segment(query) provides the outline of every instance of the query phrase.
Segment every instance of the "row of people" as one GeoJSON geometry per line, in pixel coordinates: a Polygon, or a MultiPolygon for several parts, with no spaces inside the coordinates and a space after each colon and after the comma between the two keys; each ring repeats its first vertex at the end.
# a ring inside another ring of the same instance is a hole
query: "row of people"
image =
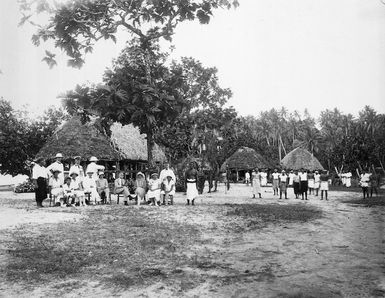
{"type": "MultiPolygon", "coordinates": [[[[71,167],[67,178],[64,177],[64,167],[62,163],[62,154],[58,153],[55,157],[55,161],[46,168],[44,159],[40,158],[36,159],[32,172],[32,178],[35,184],[35,192],[37,205],[42,208],[42,202],[48,195],[54,200],[54,204],[58,204],[62,206],[72,206],[75,204],[82,206],[86,206],[86,199],[89,204],[96,204],[102,202],[106,202],[110,195],[110,191],[108,181],[104,177],[104,167],[95,163],[99,160],[95,157],[91,157],[85,172],[80,163],[80,156],[74,157],[75,163],[71,167]]],[[[150,179],[146,180],[144,174],[140,172],[137,174],[135,182],[124,179],[124,173],[120,173],[114,182],[113,193],[123,195],[125,205],[128,205],[128,199],[135,199],[139,205],[141,200],[145,199],[154,205],[159,205],[162,197],[164,205],[169,199],[173,204],[173,198],[175,191],[175,184],[176,178],[174,172],[170,168],[168,163],[161,172],[159,179],[156,172],[151,175],[150,179]]]]}
{"type": "MultiPolygon", "coordinates": [[[[283,169],[280,174],[276,168],[272,174],[272,186],[274,195],[279,195],[281,200],[283,194],[287,200],[287,188],[292,186],[296,198],[302,195],[302,200],[307,200],[308,193],[318,195],[320,189],[321,191],[321,200],[323,200],[324,194],[327,201],[328,197],[328,194],[330,179],[328,172],[324,170],[321,174],[317,171],[311,172],[304,169],[297,171],[292,170],[288,173],[283,169]]],[[[261,199],[262,189],[262,176],[258,169],[252,170],[253,199],[258,195],[261,199]]]]}

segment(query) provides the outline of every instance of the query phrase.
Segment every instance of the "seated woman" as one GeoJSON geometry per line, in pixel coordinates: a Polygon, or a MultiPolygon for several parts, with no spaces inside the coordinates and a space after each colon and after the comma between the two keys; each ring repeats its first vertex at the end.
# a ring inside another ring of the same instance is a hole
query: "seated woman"
{"type": "Polygon", "coordinates": [[[58,169],[53,169],[53,175],[49,180],[49,188],[50,198],[53,198],[53,202],[54,206],[59,205],[63,207],[65,206],[64,201],[63,194],[63,190],[61,180],[58,175],[62,172],[58,169]]]}
{"type": "Polygon", "coordinates": [[[160,200],[161,182],[159,178],[157,173],[152,173],[148,183],[148,190],[147,194],[148,198],[151,203],[151,205],[160,206],[160,200]]]}
{"type": "Polygon", "coordinates": [[[88,171],[87,173],[87,177],[84,178],[83,181],[84,194],[89,195],[89,204],[91,204],[95,205],[95,204],[100,202],[100,197],[97,191],[97,187],[96,182],[93,177],[93,171],[88,171]]]}
{"type": "Polygon", "coordinates": [[[140,205],[141,200],[144,200],[147,188],[147,182],[146,182],[144,174],[142,172],[138,172],[136,176],[135,185],[134,185],[137,203],[137,205],[140,205]]]}
{"type": "Polygon", "coordinates": [[[66,177],[65,182],[63,186],[63,199],[66,205],[69,206],[75,206],[75,195],[73,190],[71,186],[71,177],[66,177]]]}
{"type": "Polygon", "coordinates": [[[75,196],[75,202],[76,200],[78,204],[79,202],[79,206],[86,206],[85,201],[84,191],[82,182],[79,176],[79,172],[77,171],[72,171],[74,172],[70,172],[71,182],[70,187],[72,188],[74,196],[75,196]]]}
{"type": "Polygon", "coordinates": [[[123,194],[124,198],[124,205],[128,205],[128,197],[130,194],[129,190],[127,186],[126,180],[124,178],[124,173],[122,172],[120,172],[117,179],[115,180],[114,185],[114,193],[118,195],[119,194],[123,194]]]}
{"type": "Polygon", "coordinates": [[[107,179],[104,178],[104,172],[99,172],[99,178],[100,179],[96,180],[96,188],[99,195],[101,199],[102,203],[107,203],[107,199],[109,198],[109,194],[110,192],[108,183],[107,179]]]}

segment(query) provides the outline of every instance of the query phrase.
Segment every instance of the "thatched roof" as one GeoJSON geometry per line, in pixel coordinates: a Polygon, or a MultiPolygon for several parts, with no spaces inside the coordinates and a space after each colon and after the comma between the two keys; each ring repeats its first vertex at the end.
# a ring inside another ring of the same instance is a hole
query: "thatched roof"
{"type": "Polygon", "coordinates": [[[246,147],[241,147],[231,156],[224,163],[221,168],[222,171],[226,169],[226,165],[228,165],[229,169],[247,170],[251,170],[257,168],[270,168],[271,164],[260,154],[255,151],[254,149],[246,147]]]}
{"type": "Polygon", "coordinates": [[[281,164],[283,168],[290,169],[298,170],[304,168],[302,169],[311,170],[322,170],[324,169],[320,162],[308,151],[306,149],[300,148],[298,147],[290,152],[282,159],[281,164]]]}
{"type": "MultiPolygon", "coordinates": [[[[118,149],[120,153],[124,159],[134,160],[138,160],[147,161],[147,142],[145,133],[141,135],[139,129],[130,124],[123,126],[118,123],[114,123],[111,128],[112,133],[111,135],[111,139],[113,143],[118,149]]],[[[167,160],[163,150],[156,144],[155,145],[153,151],[153,156],[155,161],[163,162],[167,160]]]]}
{"type": "MultiPolygon", "coordinates": [[[[92,121],[83,125],[78,117],[73,117],[67,121],[60,127],[56,131],[39,152],[36,157],[43,157],[46,159],[51,159],[59,152],[63,154],[66,159],[77,155],[81,156],[82,160],[88,160],[91,156],[95,156],[101,160],[122,160],[126,159],[130,160],[143,161],[147,161],[147,147],[145,135],[141,135],[138,129],[133,126],[123,126],[119,124],[115,124],[111,127],[112,133],[111,139],[97,129],[92,121]]],[[[163,152],[157,145],[153,152],[155,161],[163,161],[165,158],[163,152]]]]}

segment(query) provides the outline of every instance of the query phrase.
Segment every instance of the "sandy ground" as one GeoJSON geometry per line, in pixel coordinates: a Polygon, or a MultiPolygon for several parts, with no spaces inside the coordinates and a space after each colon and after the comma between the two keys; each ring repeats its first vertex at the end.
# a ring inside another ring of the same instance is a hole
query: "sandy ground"
{"type": "MultiPolygon", "coordinates": [[[[280,200],[272,194],[271,188],[263,188],[263,199],[251,199],[251,188],[244,185],[236,185],[225,195],[223,185],[216,194],[203,194],[197,201],[197,207],[184,207],[185,196],[177,194],[174,220],[197,224],[203,232],[203,237],[208,240],[206,245],[189,248],[191,255],[205,256],[210,263],[221,265],[201,269],[183,268],[205,276],[205,280],[197,287],[183,293],[183,297],[385,297],[385,233],[384,229],[385,207],[381,206],[366,208],[343,203],[341,199],[358,198],[360,193],[330,192],[328,201],[321,201],[318,197],[310,196],[308,201],[295,200],[290,192],[288,200],[280,200]],[[215,210],[216,204],[235,203],[254,203],[266,204],[307,204],[316,206],[323,210],[323,217],[312,222],[275,225],[271,224],[262,229],[249,231],[241,234],[227,232],[223,227],[227,224],[215,210]]],[[[31,198],[31,208],[5,208],[0,206],[0,229],[13,228],[18,225],[43,224],[69,220],[76,220],[86,215],[64,212],[60,212],[58,208],[35,209],[31,198]]],[[[118,297],[163,297],[178,296],[169,288],[162,284],[154,284],[148,287],[128,292],[114,293],[118,297]]],[[[68,296],[104,297],[113,295],[109,290],[90,283],[88,287],[72,292],[68,296]]],[[[17,289],[8,289],[3,286],[0,290],[0,296],[6,297],[15,295],[17,289]]],[[[44,289],[37,288],[34,292],[23,295],[19,292],[17,296],[45,296],[44,289]]],[[[0,200],[6,196],[11,193],[0,193],[0,200]]],[[[32,193],[22,195],[33,197],[32,193]]]]}

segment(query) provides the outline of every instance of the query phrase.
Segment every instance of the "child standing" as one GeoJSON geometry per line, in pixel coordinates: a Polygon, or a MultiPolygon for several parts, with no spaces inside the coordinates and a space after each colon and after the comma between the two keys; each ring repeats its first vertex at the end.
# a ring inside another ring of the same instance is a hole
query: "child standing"
{"type": "Polygon", "coordinates": [[[293,185],[294,193],[297,200],[300,193],[300,179],[297,169],[294,173],[293,180],[293,185]]]}
{"type": "Polygon", "coordinates": [[[368,191],[370,180],[370,174],[366,169],[363,174],[361,174],[360,184],[362,189],[363,194],[363,198],[369,198],[369,191],[368,191]]]}
{"type": "Polygon", "coordinates": [[[308,183],[309,195],[312,194],[314,194],[315,182],[315,175],[313,171],[308,171],[308,183]]]}
{"type": "Polygon", "coordinates": [[[160,198],[161,186],[161,182],[159,178],[157,173],[153,173],[150,178],[148,183],[148,187],[149,189],[147,194],[149,199],[151,203],[151,205],[160,206],[160,198]]]}

